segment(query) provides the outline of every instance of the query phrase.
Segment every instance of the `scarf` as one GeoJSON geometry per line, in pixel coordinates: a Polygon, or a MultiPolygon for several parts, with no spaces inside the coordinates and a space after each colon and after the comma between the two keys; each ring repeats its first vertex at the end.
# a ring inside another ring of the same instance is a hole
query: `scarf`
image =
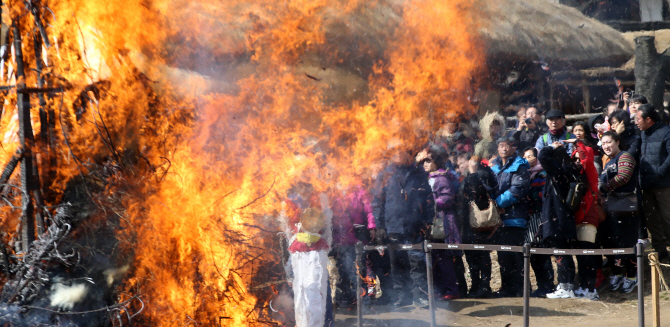
{"type": "Polygon", "coordinates": [[[559,136],[563,134],[565,127],[562,127],[562,128],[554,130],[551,130],[550,128],[549,132],[554,136],[559,136]]]}

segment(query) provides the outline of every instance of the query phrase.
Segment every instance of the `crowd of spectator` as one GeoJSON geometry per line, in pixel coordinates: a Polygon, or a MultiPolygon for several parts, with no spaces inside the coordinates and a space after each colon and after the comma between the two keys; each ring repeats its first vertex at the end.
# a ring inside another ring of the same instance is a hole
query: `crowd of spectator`
{"type": "MultiPolygon", "coordinates": [[[[498,113],[488,113],[479,120],[450,119],[424,148],[411,152],[392,148],[388,163],[369,182],[355,187],[334,199],[333,244],[330,254],[340,275],[335,300],[342,305],[356,302],[356,291],[365,294],[365,298],[398,306],[409,305],[425,306],[428,302],[425,254],[421,250],[401,251],[370,251],[362,262],[355,262],[354,244],[360,240],[366,244],[416,244],[428,239],[434,242],[477,244],[522,245],[530,242],[534,247],[587,249],[602,248],[629,248],[640,242],[650,244],[659,255],[661,263],[670,261],[667,248],[670,241],[670,129],[664,122],[665,113],[654,108],[642,95],[626,98],[626,107],[608,106],[602,113],[567,127],[565,114],[559,110],[549,110],[543,114],[536,106],[517,108],[514,126],[498,113]],[[501,223],[493,228],[485,229],[472,227],[470,218],[473,213],[493,209],[499,214],[501,223]],[[364,278],[365,290],[356,290],[356,278],[364,278]]],[[[591,256],[555,256],[555,270],[550,255],[533,255],[530,262],[538,284],[532,293],[533,297],[598,299],[602,282],[611,290],[628,293],[637,287],[636,264],[633,255],[591,256]],[[610,267],[611,276],[602,276],[603,267],[610,267]]],[[[437,299],[448,300],[462,298],[521,297],[523,288],[523,259],[521,253],[497,252],[502,286],[495,292],[491,289],[492,255],[485,251],[434,250],[434,286],[437,299]],[[466,283],[466,274],[471,278],[470,288],[466,283]]]]}

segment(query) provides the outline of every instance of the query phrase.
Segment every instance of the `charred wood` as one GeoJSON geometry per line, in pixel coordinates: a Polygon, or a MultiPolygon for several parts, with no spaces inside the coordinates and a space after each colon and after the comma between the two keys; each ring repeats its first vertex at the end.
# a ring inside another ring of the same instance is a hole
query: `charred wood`
{"type": "MultiPolygon", "coordinates": [[[[55,170],[57,160],[53,142],[50,141],[54,134],[53,130],[54,122],[49,120],[55,118],[52,112],[50,116],[47,111],[47,103],[44,92],[37,93],[39,101],[40,132],[39,136],[40,144],[40,152],[48,155],[49,160],[43,160],[42,172],[47,172],[44,177],[44,181],[42,185],[46,186],[51,185],[51,181],[56,177],[55,170]]],[[[38,88],[42,89],[45,85],[44,72],[45,65],[42,59],[42,41],[36,33],[34,36],[34,52],[35,52],[38,88]]],[[[40,210],[38,210],[37,214],[38,234],[44,233],[43,223],[41,223],[40,210]]],[[[39,209],[43,206],[43,197],[36,194],[36,201],[39,209]]],[[[38,187],[40,184],[40,178],[39,173],[35,172],[35,177],[38,187]]],[[[43,194],[43,189],[41,186],[38,191],[43,194]]]]}
{"type": "Polygon", "coordinates": [[[3,294],[3,300],[9,303],[17,302],[23,302],[27,299],[26,295],[40,293],[34,288],[39,288],[44,281],[38,277],[44,276],[45,265],[49,262],[58,261],[67,265],[71,264],[70,259],[76,256],[76,253],[68,254],[61,254],[58,250],[57,246],[69,233],[71,229],[70,223],[73,218],[74,207],[69,204],[65,204],[57,209],[55,214],[50,221],[50,225],[46,231],[38,240],[34,241],[33,246],[24,252],[24,260],[20,261],[16,270],[16,280],[11,284],[16,285],[8,294],[3,294]]]}
{"type": "Polygon", "coordinates": [[[42,188],[41,188],[39,175],[35,153],[33,153],[33,163],[32,168],[33,180],[34,186],[32,187],[33,191],[33,195],[35,199],[35,202],[37,209],[35,212],[35,219],[37,227],[37,234],[41,235],[45,232],[44,225],[44,220],[42,212],[42,208],[44,208],[44,205],[42,197],[42,188]]]}
{"type": "Polygon", "coordinates": [[[29,1],[25,2],[30,8],[32,15],[33,13],[35,23],[40,33],[41,38],[44,42],[44,45],[48,48],[50,47],[50,43],[41,17],[41,13],[39,9],[40,5],[40,1],[29,1]]]}
{"type": "Polygon", "coordinates": [[[25,254],[29,249],[31,244],[35,239],[35,224],[33,214],[33,207],[31,194],[33,183],[33,161],[32,148],[34,144],[30,112],[30,101],[28,93],[24,93],[25,85],[25,71],[22,50],[22,42],[18,19],[15,19],[12,26],[16,61],[17,91],[17,101],[19,121],[19,138],[21,146],[25,151],[21,161],[21,176],[22,198],[22,205],[24,209],[21,220],[22,224],[21,236],[22,250],[25,254]]]}
{"type": "MultiPolygon", "coordinates": [[[[45,99],[44,93],[37,93],[40,109],[39,107],[40,127],[40,146],[43,147],[48,143],[48,119],[45,107],[47,103],[45,99]]],[[[36,69],[38,74],[37,79],[38,84],[38,88],[43,88],[45,83],[43,76],[44,63],[41,58],[42,49],[42,45],[40,37],[36,33],[34,36],[34,47],[36,62],[36,69]]]]}
{"type": "Polygon", "coordinates": [[[107,89],[111,84],[109,81],[100,81],[89,85],[82,90],[79,95],[77,99],[73,104],[73,110],[76,116],[77,121],[79,122],[87,111],[88,106],[93,100],[88,93],[91,92],[95,98],[99,99],[101,90],[107,89]]]}
{"type": "Polygon", "coordinates": [[[0,258],[0,264],[2,264],[2,269],[3,273],[7,276],[11,274],[11,268],[9,260],[9,256],[7,252],[7,250],[4,244],[0,244],[0,254],[3,258],[0,258]]]}
{"type": "Polygon", "coordinates": [[[12,156],[5,167],[0,176],[0,194],[4,188],[4,186],[8,181],[19,162],[22,158],[23,154],[23,149],[19,148],[16,152],[14,156],[12,156]]]}

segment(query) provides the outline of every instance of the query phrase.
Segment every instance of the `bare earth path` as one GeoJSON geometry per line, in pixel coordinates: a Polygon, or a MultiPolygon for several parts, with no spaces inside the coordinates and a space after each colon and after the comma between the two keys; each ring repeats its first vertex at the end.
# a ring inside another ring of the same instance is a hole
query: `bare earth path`
{"type": "MultiPolygon", "coordinates": [[[[569,327],[588,326],[625,327],[638,326],[637,288],[631,294],[623,294],[607,290],[607,286],[603,285],[599,291],[600,300],[530,298],[530,326],[553,327],[565,326],[569,327]]],[[[438,326],[476,326],[519,327],[523,326],[523,298],[498,298],[496,299],[461,299],[448,302],[436,301],[436,318],[438,326]]],[[[415,327],[430,327],[429,309],[410,306],[395,308],[391,306],[367,305],[364,310],[364,326],[415,327]]],[[[651,270],[645,258],[644,278],[646,282],[644,289],[645,299],[645,326],[652,326],[651,287],[651,270]]],[[[337,308],[335,312],[335,327],[356,326],[356,308],[337,308]]],[[[661,322],[660,326],[670,326],[670,292],[665,291],[660,293],[661,322]]],[[[493,264],[491,285],[494,290],[500,287],[500,277],[497,259],[497,254],[494,250],[491,255],[493,264]]],[[[662,267],[666,282],[670,283],[670,268],[662,267]]],[[[531,284],[536,288],[534,274],[531,269],[531,284]]],[[[603,269],[604,275],[610,275],[609,269],[603,269]]],[[[469,276],[465,275],[469,285],[469,276]]]]}
{"type": "MultiPolygon", "coordinates": [[[[636,294],[621,294],[603,291],[599,302],[581,299],[541,299],[531,298],[530,325],[547,327],[562,326],[595,326],[620,327],[638,326],[636,294]]],[[[503,298],[501,299],[462,299],[449,302],[436,302],[436,316],[438,326],[490,326],[509,327],[522,326],[522,318],[523,298],[503,298]]],[[[429,326],[430,319],[428,308],[424,309],[408,306],[393,310],[392,306],[372,306],[364,311],[364,326],[379,326],[420,327],[429,326]]],[[[336,309],[336,327],[356,326],[356,313],[355,308],[349,309],[336,309]]],[[[670,296],[664,291],[661,295],[661,326],[670,326],[670,296]]],[[[646,326],[651,326],[651,298],[646,291],[645,305],[646,326]]]]}

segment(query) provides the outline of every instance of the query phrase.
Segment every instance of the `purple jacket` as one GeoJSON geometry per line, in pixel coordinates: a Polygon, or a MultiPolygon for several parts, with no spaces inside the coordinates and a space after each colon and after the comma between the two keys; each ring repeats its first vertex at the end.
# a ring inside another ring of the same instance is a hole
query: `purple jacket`
{"type": "Polygon", "coordinates": [[[429,183],[431,186],[435,200],[436,214],[443,219],[445,233],[446,237],[445,242],[452,244],[457,244],[461,243],[461,236],[460,229],[456,221],[456,205],[455,201],[458,191],[456,176],[450,171],[441,169],[429,174],[429,183]]]}
{"type": "MultiPolygon", "coordinates": [[[[360,186],[354,186],[344,195],[335,195],[332,200],[333,220],[333,245],[352,246],[358,242],[354,228],[359,224],[362,228],[371,229],[376,228],[369,195],[367,191],[360,186]]],[[[362,242],[366,243],[367,239],[362,242]]]]}

